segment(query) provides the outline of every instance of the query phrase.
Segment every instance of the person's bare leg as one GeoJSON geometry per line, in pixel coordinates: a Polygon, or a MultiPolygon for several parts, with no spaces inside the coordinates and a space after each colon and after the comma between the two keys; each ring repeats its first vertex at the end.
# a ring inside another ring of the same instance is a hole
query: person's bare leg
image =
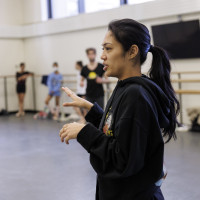
{"type": "Polygon", "coordinates": [[[24,101],[25,93],[21,93],[20,96],[20,112],[23,117],[25,113],[24,112],[24,101]]]}
{"type": "MultiPolygon", "coordinates": [[[[74,107],[74,109],[79,117],[80,117],[79,123],[85,123],[85,117],[87,113],[87,110],[85,109],[81,109],[77,107],[74,107]]],[[[82,97],[83,99],[87,99],[83,96],[82,97]]]]}
{"type": "Polygon", "coordinates": [[[54,115],[54,119],[57,120],[59,116],[60,106],[59,105],[60,101],[60,97],[58,96],[56,96],[55,99],[56,107],[54,115]]]}
{"type": "Polygon", "coordinates": [[[76,107],[73,107],[77,114],[80,118],[79,123],[85,123],[85,119],[83,113],[82,113],[80,108],[76,107]]]}
{"type": "Polygon", "coordinates": [[[56,104],[56,106],[59,106],[60,98],[60,96],[56,96],[55,98],[56,104]]]}
{"type": "Polygon", "coordinates": [[[49,101],[53,98],[51,97],[53,96],[49,95],[46,97],[45,103],[48,107],[49,104],[49,101]]]}
{"type": "Polygon", "coordinates": [[[46,107],[45,110],[47,108],[48,111],[52,113],[53,113],[53,109],[49,106],[49,102],[52,98],[54,96],[48,95],[46,98],[45,103],[46,107]]]}
{"type": "Polygon", "coordinates": [[[18,99],[18,112],[16,113],[16,117],[20,117],[20,95],[21,94],[17,93],[18,99]]]}

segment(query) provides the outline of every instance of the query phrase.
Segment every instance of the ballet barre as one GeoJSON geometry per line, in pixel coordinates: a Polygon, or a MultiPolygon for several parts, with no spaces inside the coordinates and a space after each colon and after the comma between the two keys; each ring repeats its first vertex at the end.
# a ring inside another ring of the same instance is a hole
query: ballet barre
{"type": "Polygon", "coordinates": [[[172,79],[171,82],[173,83],[177,83],[178,85],[178,89],[175,90],[176,94],[180,95],[179,96],[180,108],[180,122],[183,123],[183,112],[182,99],[182,95],[198,95],[200,94],[200,90],[183,89],[182,84],[188,83],[187,84],[191,83],[195,83],[196,84],[200,83],[200,79],[190,79],[192,78],[188,79],[182,79],[182,75],[193,75],[200,74],[200,71],[185,71],[177,72],[179,71],[175,72],[176,71],[172,72],[171,73],[171,74],[176,75],[177,75],[177,79],[172,79]]]}
{"type": "Polygon", "coordinates": [[[199,82],[200,84],[200,79],[172,79],[171,82],[176,83],[198,83],[199,82]]]}
{"type": "MultiPolygon", "coordinates": [[[[196,75],[200,74],[200,71],[186,71],[182,72],[172,72],[173,77],[174,76],[178,76],[176,77],[178,78],[174,77],[170,81],[174,84],[178,84],[178,88],[174,90],[179,97],[180,105],[180,120],[181,124],[183,122],[183,118],[182,111],[183,110],[182,105],[182,96],[185,95],[200,95],[200,90],[186,89],[183,88],[183,84],[198,84],[200,83],[200,79],[196,78],[192,79],[191,78],[186,79],[186,75],[192,75],[192,74],[196,75]],[[180,77],[184,74],[184,78],[180,77]]],[[[13,75],[1,75],[0,78],[1,79],[4,86],[3,88],[4,100],[4,104],[5,104],[4,108],[8,111],[8,88],[7,84],[9,78],[15,80],[17,76],[13,75]]],[[[64,79],[62,82],[63,85],[69,87],[75,92],[76,91],[75,87],[77,82],[76,78],[78,74],[74,74],[70,73],[71,74],[62,74],[64,79]]],[[[42,78],[45,75],[38,74],[34,74],[31,78],[32,80],[31,84],[33,95],[33,109],[37,111],[36,104],[36,91],[35,93],[36,87],[36,80],[38,84],[38,79],[42,78]]],[[[113,87],[111,87],[111,84],[115,84],[117,83],[117,79],[112,79],[108,82],[110,83],[105,83],[105,96],[106,100],[108,100],[112,92],[113,87]]]]}
{"type": "Polygon", "coordinates": [[[174,91],[178,94],[195,94],[193,95],[197,94],[200,94],[200,90],[176,90],[174,91]]]}

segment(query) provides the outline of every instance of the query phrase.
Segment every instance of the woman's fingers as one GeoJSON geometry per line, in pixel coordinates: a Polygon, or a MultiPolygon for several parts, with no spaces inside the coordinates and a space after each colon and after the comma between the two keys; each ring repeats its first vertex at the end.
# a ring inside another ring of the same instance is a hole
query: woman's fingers
{"type": "Polygon", "coordinates": [[[69,132],[67,128],[69,124],[65,124],[62,129],[61,129],[59,134],[61,139],[61,142],[64,142],[65,139],[66,144],[69,144],[69,142],[68,142],[70,138],[69,136],[69,132]]]}
{"type": "Polygon", "coordinates": [[[61,129],[59,134],[61,139],[61,142],[64,142],[65,140],[66,144],[69,144],[69,140],[72,139],[76,139],[78,134],[85,125],[86,124],[75,123],[75,122],[73,123],[65,124],[62,129],[61,129]]]}
{"type": "Polygon", "coordinates": [[[66,87],[62,87],[62,90],[74,101],[72,102],[67,102],[62,105],[68,107],[73,106],[79,106],[80,102],[79,103],[80,100],[78,96],[68,88],[66,87]]]}
{"type": "Polygon", "coordinates": [[[68,132],[63,132],[65,133],[61,134],[60,138],[61,136],[61,142],[64,142],[64,140],[66,144],[69,144],[69,140],[72,139],[68,132]]]}
{"type": "Polygon", "coordinates": [[[61,142],[64,142],[64,137],[65,139],[68,135],[68,132],[64,132],[61,136],[61,142]]]}
{"type": "Polygon", "coordinates": [[[62,87],[62,89],[67,95],[73,99],[74,95],[75,97],[76,95],[73,91],[66,87],[62,87]]]}
{"type": "Polygon", "coordinates": [[[65,124],[62,128],[59,133],[60,138],[61,137],[63,133],[67,130],[67,125],[69,124],[65,124]]]}
{"type": "Polygon", "coordinates": [[[60,138],[64,132],[64,129],[62,128],[59,133],[60,138]]]}
{"type": "Polygon", "coordinates": [[[64,105],[63,106],[67,107],[76,106],[75,102],[66,102],[62,104],[64,105]]]}
{"type": "Polygon", "coordinates": [[[71,139],[70,136],[66,136],[65,141],[66,144],[69,144],[69,140],[71,139]]]}

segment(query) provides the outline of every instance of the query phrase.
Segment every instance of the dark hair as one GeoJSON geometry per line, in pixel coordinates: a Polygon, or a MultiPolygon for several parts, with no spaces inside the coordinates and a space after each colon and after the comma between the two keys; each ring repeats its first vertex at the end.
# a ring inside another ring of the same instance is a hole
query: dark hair
{"type": "Polygon", "coordinates": [[[76,64],[80,66],[82,68],[83,68],[83,64],[82,61],[77,61],[76,64]]]}
{"type": "Polygon", "coordinates": [[[22,62],[20,63],[20,67],[25,66],[25,64],[26,63],[22,62]]]}
{"type": "Polygon", "coordinates": [[[134,20],[130,19],[124,19],[120,20],[116,20],[109,23],[108,28],[112,33],[118,42],[122,45],[125,52],[127,52],[133,44],[137,45],[139,49],[140,60],[141,66],[146,60],[148,52],[151,52],[153,56],[152,60],[152,64],[148,74],[151,80],[152,80],[160,87],[171,102],[169,118],[170,124],[168,127],[163,129],[163,136],[167,138],[166,144],[172,137],[176,140],[176,134],[175,132],[176,124],[178,124],[177,118],[180,108],[179,101],[178,101],[174,90],[171,83],[170,78],[171,67],[168,56],[164,49],[156,46],[151,46],[151,38],[148,30],[146,26],[134,20]]]}
{"type": "Polygon", "coordinates": [[[96,49],[91,47],[92,48],[87,48],[86,51],[86,55],[87,53],[88,55],[89,51],[93,51],[96,55],[96,49]]]}
{"type": "Polygon", "coordinates": [[[58,66],[58,64],[59,63],[55,62],[54,61],[53,66],[58,66]]]}

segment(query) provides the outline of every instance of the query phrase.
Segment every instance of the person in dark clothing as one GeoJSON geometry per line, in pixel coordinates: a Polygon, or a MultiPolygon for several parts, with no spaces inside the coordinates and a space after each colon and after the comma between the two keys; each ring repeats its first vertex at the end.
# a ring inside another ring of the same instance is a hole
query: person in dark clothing
{"type": "Polygon", "coordinates": [[[61,141],[69,144],[69,139],[76,139],[87,150],[90,155],[90,162],[97,174],[96,200],[164,200],[160,187],[166,175],[163,164],[164,160],[164,142],[169,142],[172,138],[176,139],[175,129],[177,124],[177,115],[179,111],[179,104],[170,81],[170,76],[171,66],[167,54],[162,48],[151,45],[150,35],[148,29],[142,24],[131,19],[123,19],[110,22],[103,44],[103,52],[101,57],[104,61],[104,69],[108,77],[118,77],[118,82],[106,106],[105,111],[96,103],[91,103],[78,97],[69,88],[63,88],[67,95],[71,97],[73,101],[62,104],[65,106],[75,106],[87,108],[89,111],[86,117],[87,124],[72,123],[64,125],[60,132],[61,141]],[[148,76],[141,74],[141,65],[145,62],[148,52],[152,53],[152,64],[150,68],[148,76]]]}
{"type": "Polygon", "coordinates": [[[24,108],[24,99],[26,91],[26,80],[28,77],[33,75],[33,73],[26,71],[25,70],[25,63],[20,63],[20,71],[16,73],[16,82],[17,80],[16,91],[18,96],[19,106],[19,110],[16,114],[17,117],[23,116],[25,115],[24,108]]]}
{"type": "Polygon", "coordinates": [[[93,103],[96,102],[103,108],[104,108],[104,94],[103,85],[101,84],[108,82],[107,79],[103,79],[104,73],[105,71],[103,70],[104,66],[100,63],[97,63],[96,60],[96,49],[94,48],[89,48],[85,50],[89,60],[89,64],[83,67],[81,73],[82,78],[80,84],[83,88],[84,84],[84,80],[87,79],[86,98],[89,101],[93,103]]]}

